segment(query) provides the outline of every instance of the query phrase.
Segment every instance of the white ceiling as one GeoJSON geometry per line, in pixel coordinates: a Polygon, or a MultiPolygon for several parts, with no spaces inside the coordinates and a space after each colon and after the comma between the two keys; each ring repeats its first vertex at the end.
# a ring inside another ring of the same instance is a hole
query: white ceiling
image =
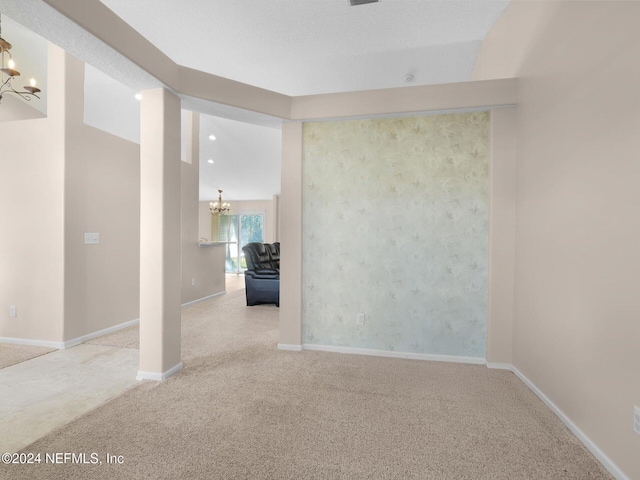
{"type": "Polygon", "coordinates": [[[100,0],[108,7],[177,63],[186,66],[291,96],[405,86],[405,74],[414,75],[413,85],[468,81],[483,38],[508,4],[509,0],[382,0],[378,3],[351,7],[347,0],[100,0]]]}
{"type": "MultiPolygon", "coordinates": [[[[508,4],[510,0],[383,0],[375,4],[352,7],[347,0],[100,0],[108,7],[178,64],[292,96],[336,92],[468,81],[483,39],[508,4]],[[410,84],[404,79],[407,74],[414,76],[410,84]]],[[[226,200],[269,198],[280,191],[280,132],[224,119],[203,116],[202,125],[200,199],[214,199],[218,188],[224,189],[226,200]],[[214,142],[207,141],[205,133],[209,126],[219,139],[214,142]],[[212,165],[206,162],[210,157],[216,162],[212,165]]]]}
{"type": "MultiPolygon", "coordinates": [[[[298,95],[468,81],[482,40],[511,0],[382,0],[378,3],[352,7],[346,0],[100,0],[177,63],[220,76],[293,96],[298,95]],[[412,74],[414,79],[408,84],[403,77],[412,74]]],[[[280,192],[280,119],[181,95],[183,109],[191,109],[208,115],[202,115],[200,199],[210,200],[216,197],[218,188],[224,190],[224,200],[266,199],[280,192]],[[215,143],[206,139],[210,131],[217,136],[215,143]],[[216,162],[212,165],[206,163],[210,157],[216,162]]],[[[160,82],[40,0],[0,0],[1,11],[96,68],[88,68],[87,90],[93,126],[117,122],[107,107],[123,102],[135,110],[131,97],[133,91],[161,86],[160,82]],[[104,73],[122,83],[117,89],[104,73]]],[[[121,123],[113,133],[135,141],[139,133],[121,123]]]]}
{"type": "MultiPolygon", "coordinates": [[[[201,114],[200,157],[200,199],[206,202],[218,197],[217,189],[224,189],[224,200],[256,200],[271,199],[273,195],[280,193],[281,128],[267,127],[216,116],[201,114]],[[215,142],[208,138],[212,133],[216,138],[215,142]],[[209,159],[215,160],[213,164],[208,163],[209,159]]],[[[135,99],[136,91],[103,73],[89,64],[85,68],[84,123],[137,143],[140,143],[140,102],[135,99]]],[[[183,128],[182,145],[182,159],[186,156],[185,132],[183,128]]],[[[183,127],[185,123],[185,110],[183,110],[183,127]]]]}
{"type": "Polygon", "coordinates": [[[280,193],[281,130],[201,114],[200,137],[200,200],[217,199],[217,189],[223,189],[223,200],[248,200],[271,199],[273,195],[280,193]],[[212,134],[216,136],[215,142],[207,138],[212,134]],[[213,164],[208,163],[209,158],[213,160],[213,164]]]}

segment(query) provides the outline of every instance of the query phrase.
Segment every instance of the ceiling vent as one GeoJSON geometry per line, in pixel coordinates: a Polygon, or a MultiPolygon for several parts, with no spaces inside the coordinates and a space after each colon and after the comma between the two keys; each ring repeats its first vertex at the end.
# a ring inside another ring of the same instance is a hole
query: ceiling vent
{"type": "Polygon", "coordinates": [[[353,6],[362,5],[372,3],[376,3],[380,0],[350,0],[350,5],[353,6]]]}

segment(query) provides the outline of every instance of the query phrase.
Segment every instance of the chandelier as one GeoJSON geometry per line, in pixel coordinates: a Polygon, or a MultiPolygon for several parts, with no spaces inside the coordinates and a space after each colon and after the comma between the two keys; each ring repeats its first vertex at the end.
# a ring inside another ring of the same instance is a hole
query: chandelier
{"type": "Polygon", "coordinates": [[[29,85],[23,87],[24,91],[18,91],[13,87],[12,82],[15,77],[20,76],[20,72],[15,69],[15,63],[10,52],[12,45],[1,37],[1,19],[0,17],[0,55],[1,59],[0,68],[0,102],[5,93],[12,93],[17,95],[28,101],[33,97],[40,98],[37,94],[41,90],[35,86],[37,82],[32,78],[29,85]]]}
{"type": "Polygon", "coordinates": [[[229,211],[230,204],[226,202],[223,203],[222,198],[222,190],[218,190],[219,194],[218,202],[210,202],[210,211],[212,215],[228,215],[229,211]]]}

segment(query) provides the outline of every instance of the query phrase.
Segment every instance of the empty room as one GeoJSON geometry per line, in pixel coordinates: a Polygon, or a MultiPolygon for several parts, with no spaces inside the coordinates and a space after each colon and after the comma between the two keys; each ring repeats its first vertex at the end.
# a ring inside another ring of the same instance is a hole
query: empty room
{"type": "Polygon", "coordinates": [[[0,454],[0,479],[593,479],[640,480],[640,295],[640,188],[640,1],[419,0],[0,0],[0,454]]]}

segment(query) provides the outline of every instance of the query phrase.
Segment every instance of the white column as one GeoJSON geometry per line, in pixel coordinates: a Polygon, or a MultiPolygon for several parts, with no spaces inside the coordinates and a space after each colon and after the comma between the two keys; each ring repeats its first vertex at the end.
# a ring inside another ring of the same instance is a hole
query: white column
{"type": "Polygon", "coordinates": [[[302,123],[298,122],[283,123],[282,134],[281,195],[279,208],[280,222],[281,259],[280,268],[280,309],[279,324],[280,328],[278,348],[286,350],[302,350],[302,123]]]}
{"type": "Polygon", "coordinates": [[[140,365],[137,379],[163,380],[182,368],[181,357],[181,168],[180,99],[164,88],[142,91],[141,110],[141,134],[140,157],[141,171],[140,244],[140,365]]]}
{"type": "Polygon", "coordinates": [[[488,277],[489,287],[487,329],[486,361],[490,367],[504,368],[513,363],[512,352],[512,344],[515,294],[515,223],[516,199],[516,161],[517,113],[515,108],[501,108],[491,110],[491,156],[490,179],[489,258],[489,268],[488,277]]]}

